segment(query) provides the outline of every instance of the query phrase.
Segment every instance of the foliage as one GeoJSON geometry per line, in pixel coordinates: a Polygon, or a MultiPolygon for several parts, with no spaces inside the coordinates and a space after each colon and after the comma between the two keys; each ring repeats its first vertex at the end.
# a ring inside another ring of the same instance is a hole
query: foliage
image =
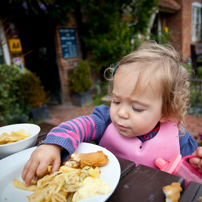
{"type": "Polygon", "coordinates": [[[99,71],[106,68],[107,67],[112,63],[116,63],[118,58],[120,60],[120,56],[128,54],[131,50],[131,41],[130,43],[131,37],[131,32],[129,26],[128,27],[126,23],[123,23],[119,24],[113,24],[112,27],[113,32],[101,34],[97,34],[97,37],[90,40],[87,39],[86,42],[91,50],[92,50],[92,63],[95,68],[99,71]],[[114,32],[119,32],[119,35],[114,35],[114,32]]]}
{"type": "Polygon", "coordinates": [[[34,18],[34,15],[41,15],[46,16],[52,20],[53,22],[53,20],[57,22],[66,23],[68,19],[66,15],[68,11],[72,11],[73,3],[73,1],[68,1],[68,4],[66,1],[56,0],[33,0],[35,1],[27,0],[1,0],[0,5],[0,13],[1,17],[6,17],[16,15],[14,16],[25,15],[32,15],[34,18]]]}
{"type": "Polygon", "coordinates": [[[147,32],[148,24],[149,20],[157,5],[159,1],[157,0],[153,0],[131,1],[132,0],[124,1],[121,0],[117,1],[106,1],[102,0],[98,1],[93,0],[91,1],[85,1],[85,4],[82,0],[82,5],[85,9],[85,13],[86,19],[82,26],[85,27],[86,32],[84,33],[82,37],[86,45],[88,50],[92,51],[92,59],[93,65],[98,71],[102,73],[104,69],[110,65],[111,63],[115,63],[122,56],[127,54],[137,47],[136,44],[140,44],[137,36],[139,33],[144,34],[147,32]],[[133,45],[131,42],[132,38],[135,43],[133,45]],[[123,17],[123,13],[125,17],[123,17]]]}
{"type": "Polygon", "coordinates": [[[0,15],[4,14],[7,15],[22,15],[26,13],[30,15],[37,15],[41,14],[55,20],[57,22],[67,22],[67,12],[71,11],[75,14],[77,22],[79,35],[83,58],[86,59],[87,52],[92,52],[92,67],[96,69],[101,75],[106,67],[113,63],[115,63],[124,55],[128,54],[130,51],[135,49],[139,43],[138,34],[146,34],[151,16],[156,9],[156,8],[160,0],[143,0],[139,1],[125,0],[113,0],[109,1],[105,0],[93,0],[89,1],[83,0],[71,0],[67,1],[55,0],[37,0],[33,1],[27,0],[2,0],[0,4],[0,15]]]}
{"type": "Polygon", "coordinates": [[[165,31],[156,33],[154,34],[151,33],[150,36],[151,40],[153,40],[160,44],[170,44],[171,36],[172,38],[171,31],[168,27],[165,27],[165,31]]]}
{"type": "Polygon", "coordinates": [[[0,121],[4,122],[4,120],[9,120],[11,114],[13,110],[13,107],[18,99],[17,96],[17,92],[19,88],[18,85],[18,80],[20,75],[20,71],[18,67],[14,66],[5,65],[1,65],[0,68],[0,98],[1,96],[0,103],[0,121]]]}
{"type": "Polygon", "coordinates": [[[131,10],[130,13],[132,17],[131,18],[131,23],[135,22],[133,26],[133,30],[134,34],[140,33],[144,35],[146,35],[148,31],[149,22],[151,18],[151,16],[157,9],[158,3],[159,5],[160,0],[144,0],[140,1],[138,0],[136,1],[131,1],[130,6],[131,7],[130,10],[131,10]],[[132,11],[131,9],[132,7],[132,11]]]}
{"type": "Polygon", "coordinates": [[[198,67],[198,77],[201,78],[202,78],[202,66],[198,67]]]}
{"type": "Polygon", "coordinates": [[[72,70],[68,70],[69,80],[69,89],[71,93],[79,93],[84,92],[90,89],[92,85],[92,81],[90,77],[90,67],[88,63],[88,61],[82,60],[81,60],[79,64],[76,68],[72,70]]]}
{"type": "Polygon", "coordinates": [[[41,85],[40,80],[35,74],[26,69],[20,70],[17,66],[9,65],[5,65],[0,65],[0,98],[1,96],[0,103],[0,121],[6,124],[10,124],[18,122],[18,123],[23,122],[27,122],[31,111],[31,108],[43,105],[49,100],[45,97],[46,95],[45,91],[43,90],[43,86],[41,85]]]}
{"type": "Polygon", "coordinates": [[[192,84],[190,96],[191,106],[189,110],[189,114],[196,115],[196,116],[200,115],[201,117],[202,113],[202,87],[200,83],[200,85],[198,84],[192,84]]]}
{"type": "MultiPolygon", "coordinates": [[[[202,83],[200,82],[193,81],[191,82],[190,95],[190,102],[191,106],[188,113],[192,115],[199,116],[201,116],[202,114],[202,83]]],[[[186,64],[185,67],[189,72],[190,75],[192,75],[192,68],[191,64],[186,64]]],[[[198,77],[201,78],[202,76],[202,67],[199,67],[199,72],[198,77]]]]}
{"type": "Polygon", "coordinates": [[[45,104],[49,101],[49,97],[48,99],[47,96],[43,86],[42,85],[40,79],[36,74],[32,72],[27,69],[23,69],[22,71],[21,69],[21,75],[19,81],[19,97],[24,101],[25,105],[26,105],[32,108],[39,107],[45,104]]]}
{"type": "Polygon", "coordinates": [[[102,99],[102,98],[108,94],[108,81],[105,81],[96,85],[96,93],[93,97],[93,104],[94,106],[98,106],[102,104],[103,104],[102,99]]]}

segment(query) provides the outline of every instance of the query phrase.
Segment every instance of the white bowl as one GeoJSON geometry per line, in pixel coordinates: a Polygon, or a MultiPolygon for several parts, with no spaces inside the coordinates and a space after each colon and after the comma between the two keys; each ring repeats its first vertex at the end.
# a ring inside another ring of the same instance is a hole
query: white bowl
{"type": "Polygon", "coordinates": [[[31,134],[31,136],[25,139],[12,143],[1,145],[0,146],[0,159],[1,159],[15,153],[28,148],[35,146],[40,130],[40,128],[38,125],[25,123],[26,124],[16,124],[0,127],[0,135],[2,135],[2,133],[6,132],[9,134],[13,131],[15,132],[21,129],[25,129],[25,133],[31,134]]]}

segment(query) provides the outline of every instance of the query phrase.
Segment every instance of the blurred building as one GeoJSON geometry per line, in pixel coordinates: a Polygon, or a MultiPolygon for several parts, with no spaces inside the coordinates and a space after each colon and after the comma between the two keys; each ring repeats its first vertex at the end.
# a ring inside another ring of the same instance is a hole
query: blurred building
{"type": "MultiPolygon", "coordinates": [[[[46,91],[48,91],[51,98],[50,102],[55,103],[62,103],[71,101],[71,100],[68,90],[68,75],[67,70],[76,67],[82,57],[81,47],[80,43],[76,18],[73,14],[68,13],[69,21],[65,24],[56,24],[45,17],[40,15],[34,17],[32,16],[17,17],[9,19],[0,19],[0,38],[1,42],[0,53],[0,63],[15,64],[21,68],[25,67],[34,72],[40,77],[41,81],[44,86],[46,91]]],[[[201,11],[202,5],[202,0],[161,0],[159,4],[159,8],[152,17],[150,25],[150,30],[152,33],[157,35],[167,29],[171,31],[171,43],[181,55],[184,62],[190,58],[190,44],[201,42],[202,36],[201,31],[202,27],[201,23],[202,15],[201,11]]]]}

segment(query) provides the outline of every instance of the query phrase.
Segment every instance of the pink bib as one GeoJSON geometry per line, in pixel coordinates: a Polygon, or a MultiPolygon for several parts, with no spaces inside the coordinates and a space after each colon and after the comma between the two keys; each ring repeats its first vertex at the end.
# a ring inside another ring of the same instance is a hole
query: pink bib
{"type": "Polygon", "coordinates": [[[112,123],[107,127],[99,144],[100,146],[104,147],[110,151],[115,155],[122,158],[130,160],[135,162],[137,167],[140,164],[142,164],[150,167],[157,168],[155,164],[155,159],[160,157],[167,160],[177,153],[180,153],[179,139],[178,128],[175,122],[167,122],[160,125],[160,129],[155,137],[143,143],[136,137],[128,138],[124,136],[120,135],[115,127],[112,123]]]}

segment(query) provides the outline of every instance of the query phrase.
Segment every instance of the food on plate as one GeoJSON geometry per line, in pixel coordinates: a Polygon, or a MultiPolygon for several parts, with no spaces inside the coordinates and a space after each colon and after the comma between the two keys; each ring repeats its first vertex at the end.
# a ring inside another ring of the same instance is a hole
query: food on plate
{"type": "MultiPolygon", "coordinates": [[[[35,178],[37,181],[37,185],[30,185],[26,188],[23,182],[16,180],[13,182],[16,187],[27,190],[31,187],[35,187],[34,193],[29,196],[28,197],[29,202],[35,202],[48,201],[52,202],[56,201],[67,202],[75,202],[79,200],[79,199],[92,197],[96,194],[107,194],[112,191],[112,187],[102,180],[98,178],[101,172],[98,166],[89,166],[81,167],[81,160],[77,159],[78,165],[80,166],[74,167],[69,167],[67,162],[73,161],[71,156],[68,161],[66,161],[67,165],[61,165],[60,170],[51,174],[47,174],[51,171],[51,167],[48,168],[45,176],[40,179],[35,178]]],[[[102,151],[102,156],[108,160],[108,158],[102,151]]],[[[91,162],[92,158],[90,161],[93,165],[97,165],[97,163],[91,162]]],[[[98,165],[103,165],[103,159],[101,164],[98,165]]],[[[82,156],[80,152],[79,158],[82,156]]],[[[88,155],[89,159],[92,155],[88,155]]],[[[109,161],[105,160],[105,164],[109,161]]],[[[96,152],[92,154],[95,155],[96,152]]],[[[100,154],[100,150],[98,153],[100,154]]],[[[97,158],[95,161],[97,162],[97,158]]],[[[78,157],[76,153],[77,158],[78,157]]]]}
{"type": "Polygon", "coordinates": [[[109,160],[107,156],[107,155],[104,154],[103,151],[96,151],[98,152],[86,153],[73,153],[69,159],[65,162],[64,161],[64,165],[71,167],[78,168],[76,167],[80,167],[82,168],[86,166],[95,166],[93,167],[99,166],[99,167],[103,166],[107,164],[109,160]]]}
{"type": "Polygon", "coordinates": [[[198,198],[197,201],[202,202],[202,196],[198,198]]]}
{"type": "Polygon", "coordinates": [[[9,134],[6,132],[5,131],[2,135],[1,133],[0,140],[0,145],[12,143],[22,140],[31,136],[31,134],[25,133],[25,130],[23,129],[21,129],[15,132],[13,131],[12,130],[11,134],[9,134]]]}
{"type": "Polygon", "coordinates": [[[112,190],[111,186],[109,186],[106,182],[101,179],[98,178],[86,177],[83,182],[83,186],[82,186],[77,190],[73,196],[73,200],[71,201],[78,201],[79,199],[88,198],[93,196],[97,194],[107,194],[111,192],[112,190]]]}
{"type": "Polygon", "coordinates": [[[178,202],[178,201],[180,198],[180,193],[182,190],[181,185],[180,187],[180,183],[174,182],[170,185],[164,186],[162,189],[166,197],[166,202],[178,202]]]}
{"type": "Polygon", "coordinates": [[[49,165],[46,171],[43,176],[39,177],[35,175],[31,181],[32,186],[33,185],[36,185],[38,180],[40,179],[51,172],[52,166],[53,165],[49,165]]]}
{"type": "Polygon", "coordinates": [[[24,183],[19,181],[20,180],[15,179],[14,178],[13,183],[17,188],[23,189],[29,191],[35,191],[36,189],[36,185],[31,185],[27,187],[26,187],[24,183]]]}

